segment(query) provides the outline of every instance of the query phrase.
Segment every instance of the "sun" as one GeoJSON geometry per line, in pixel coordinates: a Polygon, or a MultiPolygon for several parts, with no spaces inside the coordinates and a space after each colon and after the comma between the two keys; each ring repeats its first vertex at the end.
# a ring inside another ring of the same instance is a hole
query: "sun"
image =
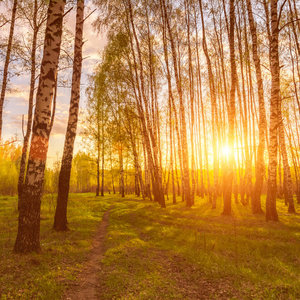
{"type": "Polygon", "coordinates": [[[222,151],[222,153],[224,156],[228,156],[231,152],[231,150],[228,146],[224,146],[221,151],[222,151]]]}

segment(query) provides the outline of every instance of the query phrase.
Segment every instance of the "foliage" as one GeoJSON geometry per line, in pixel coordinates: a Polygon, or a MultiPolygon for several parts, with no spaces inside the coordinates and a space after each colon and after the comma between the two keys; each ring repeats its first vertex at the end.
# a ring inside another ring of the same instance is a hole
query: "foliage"
{"type": "MultiPolygon", "coordinates": [[[[70,183],[70,193],[77,193],[90,192],[94,190],[95,182],[95,166],[93,158],[87,154],[83,152],[79,151],[74,156],[72,163],[72,167],[70,183]]],[[[47,167],[45,171],[44,182],[44,194],[53,194],[57,193],[58,189],[58,183],[60,168],[60,161],[58,158],[54,163],[52,168],[47,167]]]]}
{"type": "Polygon", "coordinates": [[[84,192],[91,191],[92,188],[95,184],[95,167],[93,161],[93,160],[90,156],[83,152],[78,152],[74,157],[72,164],[72,172],[71,176],[70,189],[74,191],[75,192],[84,192]]]}
{"type": "Polygon", "coordinates": [[[17,194],[17,187],[19,167],[21,154],[21,147],[11,141],[5,141],[0,148],[0,183],[1,181],[0,188],[0,195],[9,195],[11,196],[17,194]]]}

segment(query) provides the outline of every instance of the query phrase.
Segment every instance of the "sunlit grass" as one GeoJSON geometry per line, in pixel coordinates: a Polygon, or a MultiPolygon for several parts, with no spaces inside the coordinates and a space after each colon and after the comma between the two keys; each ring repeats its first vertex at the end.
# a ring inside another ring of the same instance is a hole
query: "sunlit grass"
{"type": "Polygon", "coordinates": [[[300,269],[299,249],[300,237],[300,215],[286,215],[287,209],[282,201],[278,201],[278,209],[281,222],[277,223],[266,223],[264,215],[252,216],[250,207],[233,203],[233,216],[227,217],[221,216],[222,208],[220,199],[216,210],[211,210],[211,204],[205,199],[196,198],[195,206],[189,209],[180,200],[177,205],[173,205],[169,201],[167,209],[160,209],[157,204],[149,202],[120,202],[112,212],[107,243],[107,253],[103,262],[103,267],[101,272],[103,295],[103,299],[194,299],[198,297],[216,299],[224,297],[228,299],[298,299],[300,295],[300,285],[298,277],[300,269]],[[157,279],[148,284],[140,284],[152,276],[157,279]],[[124,274],[128,274],[124,284],[119,283],[124,274]],[[205,293],[200,291],[201,283],[206,289],[205,293]],[[105,281],[109,277],[109,284],[105,281]]]}
{"type": "Polygon", "coordinates": [[[104,213],[110,205],[109,199],[105,200],[104,199],[96,198],[91,194],[79,194],[75,195],[70,195],[68,215],[69,226],[71,230],[67,232],[59,233],[52,230],[55,204],[55,195],[48,195],[43,198],[41,216],[41,240],[42,254],[17,255],[12,252],[17,230],[17,197],[4,197],[0,198],[0,258],[1,262],[0,267],[0,291],[1,299],[60,299],[67,284],[74,281],[77,273],[81,268],[90,249],[92,238],[97,226],[101,220],[104,213]]]}
{"type": "Polygon", "coordinates": [[[0,286],[1,299],[59,299],[67,285],[75,282],[76,275],[83,265],[90,248],[93,235],[105,211],[112,206],[107,237],[105,244],[106,253],[99,269],[99,286],[98,291],[100,299],[300,299],[300,285],[298,277],[300,270],[300,215],[287,215],[287,208],[282,200],[278,200],[278,209],[280,222],[266,222],[264,215],[252,216],[251,207],[232,203],[233,216],[222,217],[222,201],[218,198],[217,209],[212,209],[207,199],[195,198],[195,205],[189,209],[178,197],[178,204],[172,205],[170,196],[166,209],[161,209],[157,203],[128,196],[124,199],[114,195],[107,195],[97,198],[90,194],[77,194],[70,197],[68,218],[71,231],[63,233],[58,233],[51,230],[53,220],[55,196],[49,195],[43,199],[41,229],[42,254],[18,255],[12,253],[17,227],[17,201],[15,197],[0,198],[0,245],[1,249],[0,286]]]}

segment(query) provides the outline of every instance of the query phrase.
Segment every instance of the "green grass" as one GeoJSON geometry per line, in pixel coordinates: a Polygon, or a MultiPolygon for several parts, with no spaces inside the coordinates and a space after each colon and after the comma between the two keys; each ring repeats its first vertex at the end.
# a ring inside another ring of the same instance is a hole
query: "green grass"
{"type": "Polygon", "coordinates": [[[60,233],[51,230],[53,223],[55,197],[52,195],[45,196],[42,201],[41,218],[41,240],[42,254],[17,255],[12,252],[17,230],[17,197],[0,197],[0,204],[0,299],[60,299],[67,284],[74,282],[76,275],[81,268],[86,258],[91,246],[92,238],[97,226],[101,220],[104,212],[111,206],[109,199],[96,198],[91,194],[75,194],[70,196],[69,201],[68,220],[71,231],[60,233]]]}
{"type": "Polygon", "coordinates": [[[173,206],[170,202],[167,209],[160,209],[157,204],[149,202],[124,200],[117,200],[115,208],[110,215],[110,225],[106,244],[107,250],[99,276],[101,280],[100,299],[300,299],[300,215],[287,215],[287,209],[280,201],[278,205],[280,223],[265,223],[265,216],[253,216],[249,207],[233,204],[233,217],[221,217],[221,202],[216,210],[212,210],[210,204],[205,200],[197,198],[194,208],[186,208],[183,202],[173,206]]]}
{"type": "Polygon", "coordinates": [[[111,195],[97,198],[90,194],[77,194],[70,197],[68,218],[71,231],[63,233],[57,233],[51,230],[53,220],[54,200],[50,195],[44,198],[42,207],[41,238],[42,254],[18,255],[12,253],[17,227],[17,199],[12,197],[0,198],[0,289],[1,299],[60,299],[67,286],[72,286],[87,257],[95,231],[105,211],[113,205],[109,218],[109,225],[105,245],[106,252],[99,269],[99,286],[97,290],[100,299],[277,299],[300,299],[300,215],[287,215],[287,208],[279,199],[277,204],[280,222],[266,222],[263,215],[253,216],[249,207],[233,204],[233,216],[227,217],[221,216],[222,204],[220,199],[216,210],[212,210],[206,199],[195,198],[195,207],[187,208],[183,202],[174,205],[167,201],[167,209],[161,209],[158,204],[129,196],[124,199],[111,195]]]}

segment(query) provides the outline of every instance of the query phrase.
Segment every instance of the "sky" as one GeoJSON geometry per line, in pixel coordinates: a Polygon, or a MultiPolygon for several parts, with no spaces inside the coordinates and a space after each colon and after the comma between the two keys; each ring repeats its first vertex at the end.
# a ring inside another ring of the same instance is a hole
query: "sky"
{"type": "MultiPolygon", "coordinates": [[[[3,140],[7,140],[16,136],[18,140],[22,140],[22,114],[26,117],[28,112],[29,74],[27,76],[23,75],[18,77],[11,78],[10,86],[15,90],[6,93],[4,110],[3,129],[3,140]]],[[[93,74],[94,69],[99,61],[100,56],[100,52],[104,49],[106,42],[105,34],[98,34],[92,25],[97,16],[97,10],[89,18],[85,20],[84,27],[84,37],[83,56],[84,58],[83,63],[81,85],[80,111],[83,112],[86,104],[86,95],[85,91],[88,85],[88,77],[93,74]]],[[[47,164],[50,168],[56,160],[61,158],[63,150],[64,140],[68,117],[70,97],[70,88],[65,88],[59,87],[57,94],[57,100],[54,125],[50,137],[47,164]]],[[[65,17],[65,25],[67,29],[74,33],[75,27],[76,7],[65,17]]],[[[85,11],[86,17],[93,9],[91,2],[88,2],[85,11]]],[[[80,149],[80,137],[76,136],[75,153],[80,149]]],[[[80,125],[77,130],[77,134],[80,133],[80,125]]]]}

